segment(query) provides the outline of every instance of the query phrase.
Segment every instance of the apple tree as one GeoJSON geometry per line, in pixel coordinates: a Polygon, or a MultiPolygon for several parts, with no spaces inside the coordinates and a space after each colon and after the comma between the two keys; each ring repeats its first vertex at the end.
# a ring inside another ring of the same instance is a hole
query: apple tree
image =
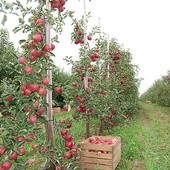
{"type": "Polygon", "coordinates": [[[11,168],[14,169],[24,169],[27,165],[27,161],[25,155],[32,157],[36,154],[42,162],[38,165],[48,169],[71,169],[76,168],[73,163],[77,153],[77,146],[74,144],[72,136],[69,131],[69,127],[67,127],[56,120],[54,120],[53,116],[47,114],[50,106],[46,99],[47,95],[56,89],[47,74],[52,67],[52,62],[50,56],[55,54],[51,53],[55,48],[54,42],[58,42],[58,37],[61,33],[65,18],[72,16],[73,12],[65,10],[65,0],[55,1],[46,1],[40,0],[35,2],[31,0],[27,0],[25,3],[18,0],[11,3],[9,3],[4,0],[1,4],[1,12],[5,12],[3,22],[8,19],[6,14],[14,14],[18,16],[19,25],[13,29],[14,33],[21,31],[27,35],[27,39],[23,39],[19,40],[22,50],[15,67],[17,73],[12,82],[7,80],[2,83],[3,92],[0,98],[3,108],[1,112],[0,125],[0,132],[1,136],[0,145],[0,168],[6,170],[11,168]],[[49,27],[55,31],[55,35],[50,38],[49,33],[49,27]],[[53,131],[55,131],[55,136],[53,131]]]}

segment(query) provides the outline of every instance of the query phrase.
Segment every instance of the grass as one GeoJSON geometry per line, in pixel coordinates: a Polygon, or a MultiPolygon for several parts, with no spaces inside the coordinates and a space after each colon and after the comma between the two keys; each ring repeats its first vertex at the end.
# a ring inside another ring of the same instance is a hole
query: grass
{"type": "Polygon", "coordinates": [[[122,159],[120,163],[117,168],[119,170],[132,170],[130,169],[137,170],[170,170],[170,144],[169,140],[170,136],[169,131],[170,133],[170,128],[169,124],[170,120],[170,116],[167,108],[156,106],[158,105],[149,105],[141,103],[142,110],[132,118],[132,120],[121,126],[118,126],[113,129],[113,133],[109,133],[108,135],[113,135],[111,134],[117,135],[122,137],[122,144],[123,142],[122,151],[122,159]]]}
{"type": "MultiPolygon", "coordinates": [[[[110,129],[104,131],[104,135],[120,136],[122,139],[122,158],[119,164],[115,170],[170,170],[170,141],[169,143],[170,135],[170,112],[169,108],[163,107],[153,104],[147,104],[141,103],[141,110],[132,117],[124,122],[124,123],[110,129]]],[[[85,124],[82,120],[72,124],[71,132],[77,144],[84,139],[85,135],[85,124]]],[[[27,144],[26,148],[30,154],[24,158],[27,160],[32,159],[33,163],[26,167],[26,169],[31,170],[37,170],[43,162],[43,158],[38,154],[34,155],[30,144],[27,144]],[[31,154],[32,155],[31,159],[30,158],[31,154]]],[[[71,112],[62,112],[58,114],[55,114],[55,118],[59,120],[64,119],[71,118],[71,112]]],[[[96,128],[99,122],[95,119],[91,119],[91,133],[92,135],[96,134],[97,129],[96,128]]]]}

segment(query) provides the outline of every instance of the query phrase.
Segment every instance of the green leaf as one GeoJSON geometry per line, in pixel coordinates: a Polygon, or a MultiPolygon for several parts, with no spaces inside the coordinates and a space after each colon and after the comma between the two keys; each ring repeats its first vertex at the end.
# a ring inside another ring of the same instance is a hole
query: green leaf
{"type": "Polygon", "coordinates": [[[27,41],[23,39],[19,41],[19,44],[21,44],[27,41]]]}
{"type": "Polygon", "coordinates": [[[15,27],[13,30],[14,34],[15,33],[19,32],[22,28],[23,27],[15,27]]]}
{"type": "Polygon", "coordinates": [[[21,18],[19,18],[19,23],[24,24],[24,20],[21,18]]]}
{"type": "Polygon", "coordinates": [[[3,18],[1,22],[2,25],[5,25],[5,23],[7,20],[7,16],[4,14],[3,18]]]}
{"type": "Polygon", "coordinates": [[[50,55],[53,57],[55,57],[55,54],[51,52],[50,51],[50,55]]]}

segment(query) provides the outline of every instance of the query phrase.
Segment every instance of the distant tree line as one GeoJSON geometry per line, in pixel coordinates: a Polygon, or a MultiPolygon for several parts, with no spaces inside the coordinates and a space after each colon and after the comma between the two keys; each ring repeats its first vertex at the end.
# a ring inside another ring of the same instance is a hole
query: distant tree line
{"type": "Polygon", "coordinates": [[[166,75],[161,77],[161,79],[159,79],[156,81],[154,83],[145,93],[141,95],[140,99],[143,101],[148,101],[148,100],[152,102],[152,103],[156,103],[163,106],[167,106],[170,107],[170,71],[168,71],[168,73],[166,75]]]}

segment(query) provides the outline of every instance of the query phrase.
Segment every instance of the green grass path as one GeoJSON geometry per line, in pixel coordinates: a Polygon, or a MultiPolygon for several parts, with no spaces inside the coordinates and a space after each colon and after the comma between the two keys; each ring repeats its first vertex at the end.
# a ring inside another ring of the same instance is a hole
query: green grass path
{"type": "Polygon", "coordinates": [[[147,104],[141,103],[141,108],[140,112],[135,115],[132,120],[127,121],[124,125],[113,128],[112,132],[106,132],[106,134],[110,135],[114,134],[122,137],[122,160],[116,170],[170,170],[170,109],[151,104],[147,104]]]}

